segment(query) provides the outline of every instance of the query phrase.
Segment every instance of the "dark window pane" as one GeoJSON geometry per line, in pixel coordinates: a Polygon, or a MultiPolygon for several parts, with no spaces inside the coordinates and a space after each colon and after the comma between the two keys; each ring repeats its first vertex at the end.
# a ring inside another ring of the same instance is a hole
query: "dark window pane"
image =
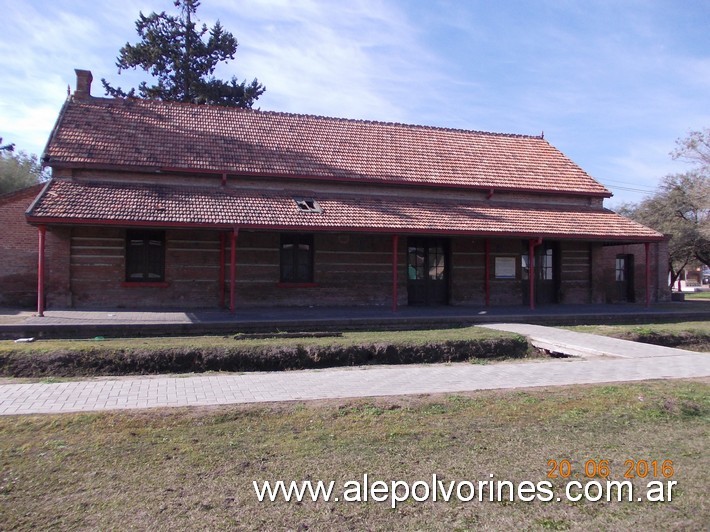
{"type": "Polygon", "coordinates": [[[165,236],[163,231],[149,231],[131,230],[126,233],[126,280],[136,282],[159,282],[164,280],[165,255],[164,250],[165,236]]]}
{"type": "Polygon", "coordinates": [[[281,282],[308,283],[313,282],[313,235],[303,234],[282,234],[281,239],[280,259],[281,267],[281,273],[280,278],[281,282]]]}

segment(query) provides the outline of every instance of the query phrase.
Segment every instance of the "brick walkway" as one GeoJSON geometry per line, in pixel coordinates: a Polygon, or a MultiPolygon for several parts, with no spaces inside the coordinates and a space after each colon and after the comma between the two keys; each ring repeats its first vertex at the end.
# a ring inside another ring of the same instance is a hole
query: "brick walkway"
{"type": "MultiPolygon", "coordinates": [[[[531,334],[552,343],[561,333],[567,345],[572,345],[576,334],[577,347],[592,348],[595,339],[605,346],[603,351],[604,357],[579,358],[483,365],[465,363],[404,366],[375,366],[297,371],[198,376],[123,378],[55,383],[13,384],[0,385],[0,415],[50,413],[247,403],[416,394],[450,393],[479,390],[633,381],[656,379],[702,378],[710,377],[710,355],[667,348],[657,349],[627,342],[544,327],[535,327],[531,334]],[[616,345],[616,353],[612,353],[609,345],[616,345]],[[632,346],[635,354],[629,356],[632,346]]],[[[527,334],[517,323],[497,327],[527,334]]]]}

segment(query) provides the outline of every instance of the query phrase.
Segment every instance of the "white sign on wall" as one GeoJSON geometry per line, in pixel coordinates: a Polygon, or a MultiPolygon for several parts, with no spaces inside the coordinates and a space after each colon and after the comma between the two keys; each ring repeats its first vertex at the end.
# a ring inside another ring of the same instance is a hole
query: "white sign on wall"
{"type": "Polygon", "coordinates": [[[516,257],[495,257],[495,277],[499,279],[514,279],[516,276],[516,257]]]}

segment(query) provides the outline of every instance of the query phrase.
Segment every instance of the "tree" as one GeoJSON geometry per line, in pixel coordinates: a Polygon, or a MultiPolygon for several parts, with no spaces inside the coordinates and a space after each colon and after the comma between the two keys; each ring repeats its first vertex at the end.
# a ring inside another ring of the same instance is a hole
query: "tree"
{"type": "Polygon", "coordinates": [[[671,284],[675,283],[682,270],[690,263],[697,261],[710,266],[710,128],[702,131],[691,131],[687,137],[676,141],[677,147],[671,155],[675,159],[685,160],[694,164],[694,168],[687,172],[664,177],[655,193],[638,204],[623,205],[619,212],[662,233],[671,234],[669,245],[669,270],[671,274],[671,284]]]}
{"type": "Polygon", "coordinates": [[[250,84],[243,80],[240,84],[235,76],[227,82],[216,79],[213,74],[218,63],[234,59],[238,43],[232,34],[224,30],[218,20],[210,30],[205,24],[198,28],[193,18],[200,4],[199,0],[175,0],[174,4],[180,11],[178,16],[154,12],[146,17],[141,11],[135,27],[142,41],[134,45],[128,43],[120,49],[116,64],[119,74],[124,70],[140,68],[157,78],[157,84],[150,86],[144,81],[139,84],[137,97],[135,87],[126,92],[119,87],[114,88],[103,78],[102,83],[108,95],[121,98],[132,97],[161,100],[212,104],[250,108],[266,89],[255,78],[250,84]]]}
{"type": "Polygon", "coordinates": [[[15,145],[14,143],[6,144],[7,145],[2,145],[2,137],[0,137],[0,152],[4,151],[8,151],[10,152],[14,151],[15,145]]]}
{"type": "Polygon", "coordinates": [[[5,150],[0,150],[0,194],[4,194],[30,186],[46,180],[49,178],[48,172],[43,169],[36,155],[29,155],[23,151],[17,153],[13,153],[9,149],[5,150]]]}
{"type": "Polygon", "coordinates": [[[677,147],[670,155],[675,159],[680,159],[694,163],[699,163],[702,171],[706,173],[710,173],[710,128],[705,128],[701,131],[691,131],[686,138],[676,140],[677,147]]]}

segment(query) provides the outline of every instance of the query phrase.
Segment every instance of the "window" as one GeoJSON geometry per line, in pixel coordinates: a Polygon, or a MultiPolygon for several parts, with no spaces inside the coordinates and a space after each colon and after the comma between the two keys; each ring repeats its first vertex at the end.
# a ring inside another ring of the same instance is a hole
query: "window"
{"type": "Polygon", "coordinates": [[[554,273],[553,260],[553,249],[546,249],[544,254],[542,255],[540,268],[541,268],[540,274],[540,278],[544,280],[553,280],[554,278],[553,271],[554,273]]]}
{"type": "MultiPolygon", "coordinates": [[[[533,257],[533,266],[535,269],[535,277],[540,280],[550,281],[554,280],[554,260],[553,249],[546,249],[543,254],[533,257]]],[[[522,280],[529,280],[529,257],[527,253],[521,255],[522,280]]]]}
{"type": "Polygon", "coordinates": [[[426,250],[422,242],[415,241],[413,245],[408,246],[408,280],[423,280],[425,276],[426,250]]]}
{"type": "Polygon", "coordinates": [[[165,233],[160,231],[129,230],[126,235],[126,282],[163,282],[165,266],[165,233]]]}
{"type": "Polygon", "coordinates": [[[281,270],[280,281],[284,283],[313,283],[313,234],[281,234],[280,256],[281,270]]]}
{"type": "MultiPolygon", "coordinates": [[[[521,272],[522,270],[521,279],[524,280],[529,280],[529,255],[527,254],[522,254],[521,257],[521,272]]],[[[533,264],[534,266],[534,262],[533,260],[533,264]]]]}
{"type": "Polygon", "coordinates": [[[309,212],[321,213],[322,209],[316,200],[312,198],[293,198],[297,206],[300,211],[309,212]]]}
{"type": "Polygon", "coordinates": [[[626,263],[625,256],[621,255],[617,256],[615,264],[615,280],[621,282],[626,281],[626,263]]]}

